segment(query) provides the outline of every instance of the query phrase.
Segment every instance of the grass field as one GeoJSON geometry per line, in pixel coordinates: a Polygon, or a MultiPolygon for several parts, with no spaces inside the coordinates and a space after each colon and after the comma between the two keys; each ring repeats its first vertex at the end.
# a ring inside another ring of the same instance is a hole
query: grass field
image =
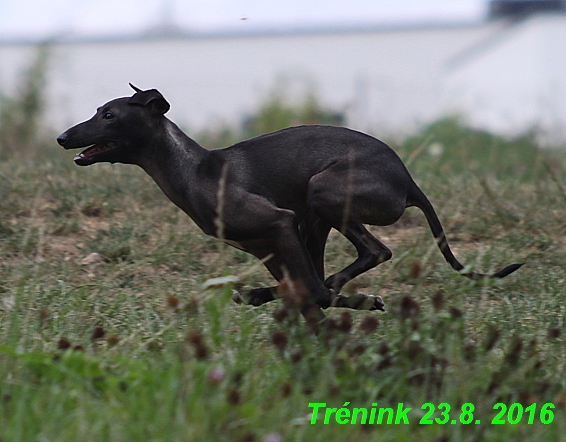
{"type": "MultiPolygon", "coordinates": [[[[395,226],[370,229],[395,252],[392,260],[356,279],[347,289],[379,294],[386,302],[385,314],[328,309],[333,328],[323,339],[312,336],[294,310],[286,310],[280,301],[257,308],[233,304],[230,290],[273,283],[258,260],[207,237],[169,201],[140,169],[121,165],[74,166],[71,153],[58,150],[52,143],[40,144],[25,160],[14,154],[0,162],[0,442],[11,441],[473,441],[566,440],[564,323],[566,300],[566,164],[562,152],[539,151],[531,137],[510,141],[463,127],[452,119],[438,122],[395,147],[439,213],[456,257],[479,271],[490,272],[517,261],[527,264],[505,280],[490,283],[466,281],[444,262],[420,211],[411,208],[395,226]],[[393,422],[369,423],[371,409],[392,408],[393,422]],[[205,280],[230,275],[237,277],[237,282],[203,289],[205,280]],[[363,412],[354,408],[367,408],[368,420],[362,424],[363,412]]],[[[327,272],[337,271],[353,260],[354,249],[340,234],[332,234],[327,250],[327,272]]]]}

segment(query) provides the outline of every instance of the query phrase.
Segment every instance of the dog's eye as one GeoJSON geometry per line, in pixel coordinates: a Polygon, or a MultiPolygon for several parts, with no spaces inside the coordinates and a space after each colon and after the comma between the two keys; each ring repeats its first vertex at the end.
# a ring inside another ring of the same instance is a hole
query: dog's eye
{"type": "Polygon", "coordinates": [[[114,117],[114,115],[112,113],[108,112],[106,112],[103,116],[104,119],[113,119],[114,117]]]}

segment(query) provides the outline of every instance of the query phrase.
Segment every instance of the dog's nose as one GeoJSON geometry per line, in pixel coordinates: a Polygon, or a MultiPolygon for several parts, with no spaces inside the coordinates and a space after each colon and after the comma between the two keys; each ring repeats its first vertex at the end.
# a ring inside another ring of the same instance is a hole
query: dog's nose
{"type": "Polygon", "coordinates": [[[57,137],[57,142],[62,146],[64,146],[65,142],[66,142],[68,137],[66,132],[65,132],[61,134],[57,137]]]}

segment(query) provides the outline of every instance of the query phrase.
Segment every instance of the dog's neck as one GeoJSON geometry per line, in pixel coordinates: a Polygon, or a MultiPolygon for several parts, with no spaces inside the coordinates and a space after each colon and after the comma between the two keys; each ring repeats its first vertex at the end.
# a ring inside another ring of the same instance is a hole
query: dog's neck
{"type": "Polygon", "coordinates": [[[147,142],[152,144],[149,153],[139,165],[149,174],[171,201],[177,205],[189,215],[194,218],[194,212],[190,198],[192,183],[194,179],[196,168],[209,152],[189,137],[171,121],[164,117],[162,126],[157,135],[147,142]]]}

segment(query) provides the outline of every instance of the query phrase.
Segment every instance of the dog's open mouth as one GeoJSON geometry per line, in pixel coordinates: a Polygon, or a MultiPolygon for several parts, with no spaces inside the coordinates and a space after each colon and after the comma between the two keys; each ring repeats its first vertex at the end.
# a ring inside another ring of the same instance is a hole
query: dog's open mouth
{"type": "Polygon", "coordinates": [[[92,164],[97,161],[98,157],[115,149],[116,147],[115,143],[111,142],[106,143],[93,145],[87,148],[75,156],[74,161],[77,165],[85,166],[92,164]]]}

